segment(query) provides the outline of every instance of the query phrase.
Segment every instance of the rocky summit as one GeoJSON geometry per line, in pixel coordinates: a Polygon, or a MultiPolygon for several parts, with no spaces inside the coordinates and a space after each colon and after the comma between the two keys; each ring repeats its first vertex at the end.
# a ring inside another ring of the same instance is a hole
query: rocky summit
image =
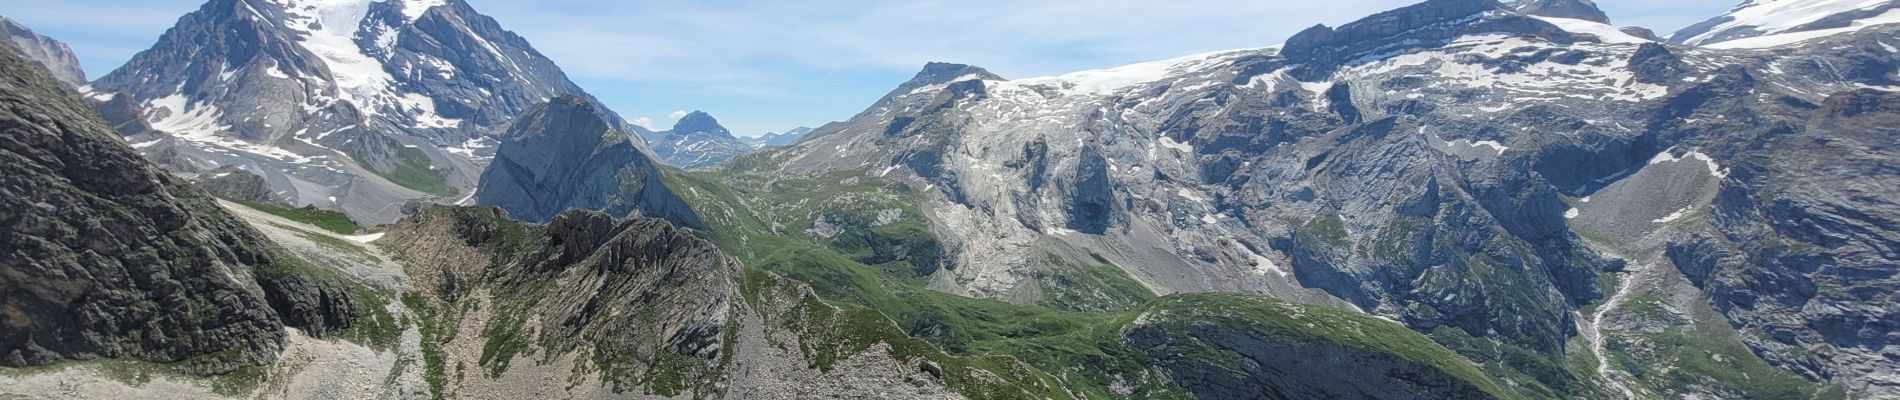
{"type": "Polygon", "coordinates": [[[1900,397],[1900,205],[1900,40],[1893,0],[1755,0],[1664,38],[1618,21],[1590,0],[1430,0],[1292,34],[1285,42],[1042,77],[1007,78],[974,65],[934,61],[846,120],[745,141],[705,112],[688,113],[664,133],[627,124],[519,38],[457,0],[212,0],[115,73],[72,91],[50,77],[56,65],[0,54],[0,289],[0,392],[31,398],[262,398],[1485,399],[1874,399],[1900,397]]]}

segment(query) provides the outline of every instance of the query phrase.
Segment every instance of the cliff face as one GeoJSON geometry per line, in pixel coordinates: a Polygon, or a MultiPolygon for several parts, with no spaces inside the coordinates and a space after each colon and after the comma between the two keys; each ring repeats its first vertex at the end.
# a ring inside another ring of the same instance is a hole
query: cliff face
{"type": "Polygon", "coordinates": [[[496,158],[482,175],[476,198],[477,204],[497,206],[508,211],[512,217],[531,222],[547,222],[562,212],[572,209],[601,211],[617,217],[637,215],[663,219],[683,227],[703,227],[699,217],[664,184],[660,165],[633,143],[631,135],[609,123],[602,111],[583,98],[566,96],[555,98],[523,115],[503,134],[496,158]]]}
{"type": "Polygon", "coordinates": [[[320,335],[349,327],[357,316],[356,298],[339,285],[307,275],[300,261],[291,259],[243,223],[222,211],[208,195],[167,175],[135,154],[77,97],[13,54],[0,52],[0,250],[0,333],[0,366],[40,365],[64,359],[133,358],[159,362],[182,362],[183,369],[213,374],[272,361],[285,341],[285,325],[320,335]]]}
{"type": "Polygon", "coordinates": [[[1714,305],[1738,325],[1756,327],[1762,334],[1744,338],[1765,356],[1806,375],[1824,377],[1836,374],[1876,377],[1852,384],[1876,394],[1900,390],[1887,371],[1900,355],[1892,345],[1900,342],[1900,276],[1893,261],[1900,252],[1900,208],[1888,195],[1900,192],[1900,172],[1893,168],[1900,155],[1891,145],[1900,133],[1900,95],[1873,89],[1836,93],[1825,100],[1806,122],[1806,130],[1780,139],[1735,168],[1732,181],[1724,186],[1708,212],[1713,230],[1689,235],[1669,247],[1667,254],[1690,281],[1708,293],[1714,305]]]}

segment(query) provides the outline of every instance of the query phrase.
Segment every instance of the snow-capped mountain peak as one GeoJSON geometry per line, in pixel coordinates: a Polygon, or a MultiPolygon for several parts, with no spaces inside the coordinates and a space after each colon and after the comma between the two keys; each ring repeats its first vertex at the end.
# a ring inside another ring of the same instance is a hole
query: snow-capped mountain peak
{"type": "MultiPolygon", "coordinates": [[[[515,116],[554,97],[570,94],[595,101],[526,41],[460,0],[213,0],[182,18],[153,46],[90,86],[94,96],[122,102],[119,124],[136,122],[154,129],[134,139],[149,146],[141,151],[180,154],[167,164],[185,172],[234,164],[255,165],[277,189],[300,205],[310,204],[342,210],[363,221],[391,221],[402,214],[391,203],[433,199],[448,202],[464,197],[495,150],[495,138],[515,116]]],[[[607,111],[610,125],[626,126],[625,121],[607,111]]]]}

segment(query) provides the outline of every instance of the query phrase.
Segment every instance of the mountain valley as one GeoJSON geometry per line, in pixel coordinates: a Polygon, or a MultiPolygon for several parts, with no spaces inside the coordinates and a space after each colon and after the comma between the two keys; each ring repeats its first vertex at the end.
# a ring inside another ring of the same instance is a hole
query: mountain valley
{"type": "Polygon", "coordinates": [[[10,40],[0,42],[0,224],[0,323],[0,392],[30,398],[754,398],[1113,399],[1126,398],[1873,399],[1900,395],[1900,147],[1900,1],[1754,0],[1668,36],[1623,26],[1589,0],[1428,0],[1336,26],[1314,25],[1273,46],[1222,51],[1046,77],[1008,78],[978,66],[935,61],[847,120],[755,138],[737,137],[710,114],[691,111],[660,133],[629,123],[527,42],[461,0],[210,0],[121,68],[88,82],[68,46],[1,18],[10,40]]]}

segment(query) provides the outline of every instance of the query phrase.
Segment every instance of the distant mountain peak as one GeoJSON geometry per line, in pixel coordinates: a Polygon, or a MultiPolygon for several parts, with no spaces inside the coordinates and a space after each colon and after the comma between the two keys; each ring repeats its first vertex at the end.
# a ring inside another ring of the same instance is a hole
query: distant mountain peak
{"type": "Polygon", "coordinates": [[[701,111],[693,111],[676,122],[672,130],[675,135],[696,134],[710,134],[718,136],[731,136],[730,132],[720,124],[718,120],[708,113],[701,111]]]}
{"type": "Polygon", "coordinates": [[[1288,64],[1296,66],[1288,74],[1302,81],[1323,81],[1339,68],[1354,63],[1398,53],[1408,48],[1427,48],[1441,46],[1461,36],[1484,33],[1531,37],[1554,43],[1569,43],[1576,40],[1569,32],[1551,23],[1517,13],[1514,9],[1495,0],[1432,0],[1380,13],[1335,28],[1319,25],[1303,30],[1287,40],[1280,52],[1288,64]]]}
{"type": "Polygon", "coordinates": [[[1517,0],[1508,5],[1522,14],[1550,17],[1577,19],[1609,24],[1611,19],[1591,0],[1517,0]]]}
{"type": "Polygon", "coordinates": [[[1004,78],[980,67],[966,64],[939,62],[928,62],[917,74],[884,97],[880,102],[886,101],[893,97],[909,93],[918,88],[949,83],[962,80],[1005,80],[1004,78]]]}
{"type": "Polygon", "coordinates": [[[939,62],[928,62],[924,67],[912,80],[936,84],[948,82],[958,77],[966,75],[976,75],[988,79],[1002,80],[1003,78],[992,73],[981,67],[966,64],[939,62]]]}
{"type": "Polygon", "coordinates": [[[669,131],[657,132],[638,132],[640,137],[651,149],[656,157],[670,165],[688,169],[710,166],[726,160],[755,150],[756,146],[736,137],[711,114],[701,111],[694,111],[681,117],[669,131]]]}
{"type": "Polygon", "coordinates": [[[749,138],[745,140],[755,148],[779,147],[788,146],[804,138],[815,130],[809,127],[799,127],[783,132],[770,132],[755,138],[749,138]]]}

